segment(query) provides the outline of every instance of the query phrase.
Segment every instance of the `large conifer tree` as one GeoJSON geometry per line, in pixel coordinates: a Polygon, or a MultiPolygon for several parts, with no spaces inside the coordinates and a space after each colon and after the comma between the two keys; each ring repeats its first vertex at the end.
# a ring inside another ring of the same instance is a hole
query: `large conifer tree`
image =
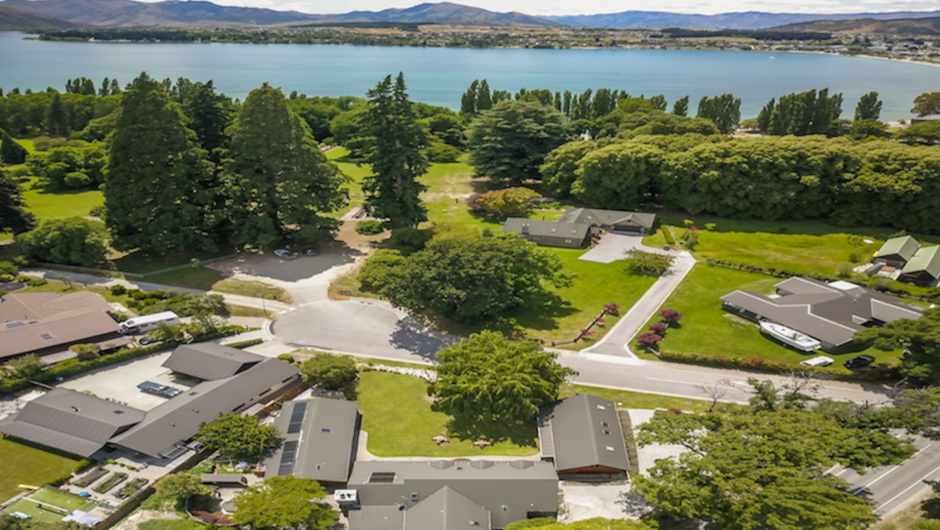
{"type": "Polygon", "coordinates": [[[0,171],[0,232],[10,232],[18,234],[32,230],[36,225],[34,215],[28,211],[22,197],[22,190],[16,179],[0,171]]]}
{"type": "Polygon", "coordinates": [[[214,248],[214,241],[210,231],[211,207],[213,196],[217,191],[212,178],[211,165],[206,159],[206,153],[197,146],[195,134],[183,125],[183,117],[177,104],[173,103],[160,84],[143,73],[130,84],[122,99],[120,112],[111,141],[106,176],[105,197],[108,210],[107,223],[112,232],[114,247],[120,250],[140,249],[148,252],[163,253],[175,250],[201,250],[214,248]]]}
{"type": "Polygon", "coordinates": [[[3,164],[14,165],[24,163],[28,155],[28,151],[23,146],[18,143],[4,130],[0,129],[0,160],[3,164]]]}
{"type": "Polygon", "coordinates": [[[367,93],[372,104],[364,120],[366,133],[369,137],[369,148],[364,161],[372,167],[372,176],[366,177],[363,187],[366,197],[363,207],[375,217],[389,220],[385,223],[389,228],[412,227],[427,220],[427,212],[419,197],[428,187],[417,180],[428,171],[428,161],[420,150],[427,142],[426,135],[417,122],[415,114],[407,94],[403,74],[400,73],[393,85],[391,75],[387,77],[367,93]]]}
{"type": "Polygon", "coordinates": [[[215,150],[224,147],[227,141],[225,130],[232,122],[228,105],[228,99],[223,95],[216,94],[211,80],[206,83],[195,83],[190,86],[185,100],[183,104],[183,111],[188,119],[188,127],[195,132],[201,145],[209,154],[210,159],[215,163],[219,162],[219,154],[215,150]]]}
{"type": "Polygon", "coordinates": [[[229,188],[227,193],[232,203],[233,243],[270,247],[283,241],[318,242],[328,238],[338,226],[338,221],[319,215],[337,210],[345,204],[347,195],[340,187],[343,181],[336,166],[329,162],[319,148],[304,120],[292,112],[280,90],[266,84],[261,88],[252,91],[228,132],[230,137],[230,158],[226,162],[224,172],[229,188]]]}
{"type": "Polygon", "coordinates": [[[46,130],[56,137],[68,136],[68,115],[59,93],[55,92],[46,110],[45,119],[46,130]]]}

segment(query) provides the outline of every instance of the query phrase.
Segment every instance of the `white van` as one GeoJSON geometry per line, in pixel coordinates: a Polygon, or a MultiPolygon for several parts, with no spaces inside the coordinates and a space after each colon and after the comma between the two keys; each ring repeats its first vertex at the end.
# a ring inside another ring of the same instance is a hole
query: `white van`
{"type": "Polygon", "coordinates": [[[182,323],[178,315],[171,311],[167,311],[150,315],[141,316],[132,318],[125,321],[120,324],[120,332],[126,335],[143,333],[157,329],[160,324],[171,325],[177,325],[182,323]]]}

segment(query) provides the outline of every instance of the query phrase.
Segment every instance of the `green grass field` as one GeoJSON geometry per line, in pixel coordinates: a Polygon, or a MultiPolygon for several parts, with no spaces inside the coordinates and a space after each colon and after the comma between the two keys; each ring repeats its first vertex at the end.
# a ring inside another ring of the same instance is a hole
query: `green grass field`
{"type": "Polygon", "coordinates": [[[426,382],[414,377],[383,372],[362,372],[357,389],[359,406],[363,416],[362,430],[368,432],[368,450],[377,456],[421,456],[452,457],[474,455],[500,455],[527,456],[537,453],[537,434],[535,424],[519,428],[507,428],[499,424],[477,425],[451,424],[452,418],[444,413],[431,411],[431,402],[426,393],[426,382]],[[494,442],[492,446],[481,448],[473,446],[473,442],[483,437],[494,442]],[[438,435],[444,435],[450,437],[450,442],[439,445],[431,439],[438,435]]]}
{"type": "MultiPolygon", "coordinates": [[[[740,357],[758,357],[773,360],[799,362],[815,354],[805,354],[785,347],[761,335],[757,324],[724,311],[721,306],[720,297],[735,290],[749,290],[766,294],[773,292],[773,285],[783,280],[762,275],[724,268],[698,264],[665,303],[662,308],[672,308],[684,313],[680,327],[670,329],[659,345],[660,351],[677,351],[740,357]]],[[[871,348],[866,350],[836,355],[830,354],[836,361],[827,371],[846,374],[851,372],[841,365],[842,361],[861,353],[873,355],[878,363],[897,364],[900,351],[884,352],[871,348]]],[[[643,353],[641,348],[634,344],[632,350],[648,358],[654,358],[651,354],[643,353]]],[[[654,317],[648,324],[659,322],[659,317],[654,317]]]]}
{"type": "Polygon", "coordinates": [[[45,482],[62,476],[70,472],[76,465],[78,461],[4,439],[0,439],[0,467],[0,499],[5,500],[10,498],[22,491],[17,485],[22,484],[38,486],[45,482]]]}
{"type": "Polygon", "coordinates": [[[8,513],[16,511],[29,515],[35,520],[52,522],[61,520],[65,516],[75,510],[90,511],[96,504],[80,497],[48,488],[40,488],[25,498],[18,501],[10,506],[6,511],[8,513]],[[60,509],[55,509],[45,505],[51,505],[60,509]],[[40,502],[32,502],[31,499],[40,502]]]}
{"type": "Polygon", "coordinates": [[[697,412],[706,412],[711,405],[710,401],[642,393],[579,385],[573,385],[569,387],[563,387],[559,397],[564,398],[579,394],[589,394],[613,401],[618,408],[641,409],[666,409],[673,408],[686,411],[697,412]]]}

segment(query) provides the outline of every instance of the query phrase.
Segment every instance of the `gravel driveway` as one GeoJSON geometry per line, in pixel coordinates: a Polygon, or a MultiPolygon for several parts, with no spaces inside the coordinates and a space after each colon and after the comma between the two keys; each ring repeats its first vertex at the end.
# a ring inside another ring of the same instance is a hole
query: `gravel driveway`
{"type": "MultiPolygon", "coordinates": [[[[582,260],[604,263],[610,263],[624,258],[624,252],[635,248],[649,252],[667,254],[671,254],[667,251],[643,245],[642,240],[644,236],[640,234],[617,232],[610,232],[600,237],[600,241],[590,250],[578,258],[582,260]]],[[[674,251],[671,255],[677,255],[674,251]]]]}

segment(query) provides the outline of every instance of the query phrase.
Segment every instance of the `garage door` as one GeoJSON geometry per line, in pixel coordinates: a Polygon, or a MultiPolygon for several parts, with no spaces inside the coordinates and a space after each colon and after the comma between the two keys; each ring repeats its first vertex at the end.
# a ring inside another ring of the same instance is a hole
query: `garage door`
{"type": "Polygon", "coordinates": [[[619,232],[629,232],[638,233],[642,230],[639,226],[629,225],[615,225],[614,231],[619,232]]]}

